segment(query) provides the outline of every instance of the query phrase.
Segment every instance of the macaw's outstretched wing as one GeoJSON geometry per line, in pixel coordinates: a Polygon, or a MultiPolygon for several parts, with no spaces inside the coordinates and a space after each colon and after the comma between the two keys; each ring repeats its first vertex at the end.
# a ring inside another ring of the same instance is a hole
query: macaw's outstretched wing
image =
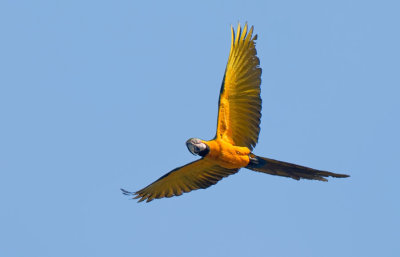
{"type": "Polygon", "coordinates": [[[139,202],[146,200],[149,202],[155,199],[166,197],[178,196],[184,193],[199,189],[203,189],[215,184],[221,179],[237,172],[239,169],[227,169],[214,164],[206,159],[201,159],[180,167],[179,167],[166,174],[148,186],[134,193],[121,189],[125,195],[135,195],[134,199],[140,198],[139,202]]]}
{"type": "Polygon", "coordinates": [[[236,36],[232,27],[232,39],[230,53],[220,93],[216,138],[224,139],[237,146],[243,146],[247,147],[251,150],[257,143],[260,130],[261,106],[260,88],[261,80],[261,69],[259,66],[259,60],[256,55],[255,42],[257,35],[252,36],[253,30],[252,26],[248,32],[248,27],[246,23],[242,31],[239,23],[236,36]]]}

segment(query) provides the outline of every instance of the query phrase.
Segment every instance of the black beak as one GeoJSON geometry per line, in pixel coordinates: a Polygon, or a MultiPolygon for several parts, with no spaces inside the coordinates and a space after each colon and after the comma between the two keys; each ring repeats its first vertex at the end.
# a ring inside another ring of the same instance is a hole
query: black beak
{"type": "Polygon", "coordinates": [[[191,144],[187,142],[186,145],[190,153],[194,154],[192,155],[197,155],[198,154],[195,150],[195,149],[192,144],[191,144]]]}

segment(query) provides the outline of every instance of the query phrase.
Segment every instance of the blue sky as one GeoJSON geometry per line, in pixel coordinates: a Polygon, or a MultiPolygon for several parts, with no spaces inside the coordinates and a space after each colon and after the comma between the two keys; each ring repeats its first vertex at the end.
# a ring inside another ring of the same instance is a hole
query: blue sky
{"type": "Polygon", "coordinates": [[[399,3],[394,1],[200,1],[196,3],[168,1],[4,1],[0,2],[0,133],[0,197],[2,205],[0,216],[0,256],[161,256],[400,256],[399,156],[400,66],[399,3]],[[196,159],[186,150],[185,141],[192,136],[210,140],[215,134],[218,94],[230,47],[230,25],[239,22],[248,21],[258,35],[257,48],[263,71],[262,78],[263,113],[259,143],[254,152],[259,155],[331,171],[351,174],[350,179],[332,179],[327,183],[315,181],[298,181],[243,170],[206,190],[198,190],[178,197],[139,204],[123,196],[119,189],[138,190],[172,169],[196,159]]]}

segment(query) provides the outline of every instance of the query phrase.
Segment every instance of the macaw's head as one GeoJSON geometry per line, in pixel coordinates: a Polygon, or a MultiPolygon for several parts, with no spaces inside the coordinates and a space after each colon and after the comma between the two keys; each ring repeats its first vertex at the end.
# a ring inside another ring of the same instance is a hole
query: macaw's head
{"type": "Polygon", "coordinates": [[[191,138],[186,141],[186,145],[189,151],[194,155],[198,155],[204,157],[209,151],[209,146],[201,140],[197,138],[191,138]]]}

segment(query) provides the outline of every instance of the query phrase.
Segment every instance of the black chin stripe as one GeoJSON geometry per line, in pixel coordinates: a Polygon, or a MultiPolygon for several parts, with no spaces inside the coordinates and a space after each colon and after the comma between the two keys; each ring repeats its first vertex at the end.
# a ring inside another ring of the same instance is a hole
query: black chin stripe
{"type": "Polygon", "coordinates": [[[210,149],[208,145],[206,145],[206,149],[202,151],[201,151],[197,154],[202,157],[205,157],[210,151],[210,149]]]}

